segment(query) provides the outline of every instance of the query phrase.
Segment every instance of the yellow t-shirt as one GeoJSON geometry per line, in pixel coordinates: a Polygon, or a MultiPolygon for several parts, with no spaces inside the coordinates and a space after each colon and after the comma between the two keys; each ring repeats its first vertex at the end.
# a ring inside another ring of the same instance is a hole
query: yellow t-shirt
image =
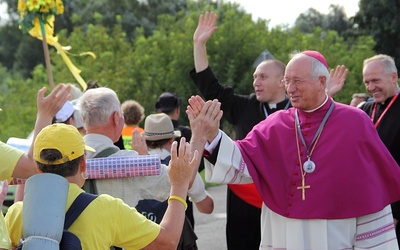
{"type": "Polygon", "coordinates": [[[1,210],[0,212],[1,213],[0,220],[0,249],[10,249],[11,247],[11,243],[8,232],[4,219],[4,216],[1,210]]]}
{"type": "MultiPolygon", "coordinates": [[[[112,246],[117,246],[126,249],[140,249],[151,243],[158,235],[160,231],[160,226],[144,217],[144,216],[137,212],[135,208],[130,207],[121,200],[110,196],[111,195],[101,194],[93,201],[88,206],[76,220],[68,230],[72,232],[80,239],[83,250],[102,249],[107,250],[112,246]]],[[[22,235],[22,202],[17,202],[9,208],[5,218],[13,247],[17,245],[22,235]]],[[[76,185],[70,183],[69,188],[67,204],[68,209],[74,200],[83,190],[76,185]]]]}
{"type": "MultiPolygon", "coordinates": [[[[18,161],[24,152],[20,150],[10,146],[0,141],[0,155],[1,159],[0,176],[0,180],[11,179],[13,172],[18,161]]],[[[6,225],[5,225],[3,213],[1,211],[0,220],[0,248],[9,249],[11,246],[11,244],[6,225]]],[[[0,208],[1,206],[3,204],[0,204],[0,208]]]]}
{"type": "Polygon", "coordinates": [[[16,148],[10,146],[2,142],[0,142],[0,153],[1,161],[0,176],[0,180],[3,180],[10,179],[17,163],[20,158],[24,153],[23,151],[16,148]]]}

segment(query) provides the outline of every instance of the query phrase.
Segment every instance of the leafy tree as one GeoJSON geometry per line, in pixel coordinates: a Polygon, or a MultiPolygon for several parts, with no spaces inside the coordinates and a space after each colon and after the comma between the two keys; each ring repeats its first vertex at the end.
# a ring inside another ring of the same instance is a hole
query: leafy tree
{"type": "Polygon", "coordinates": [[[335,5],[330,5],[330,10],[327,16],[326,28],[330,30],[334,30],[338,32],[339,36],[345,36],[345,39],[346,38],[345,34],[349,32],[347,31],[352,28],[352,24],[351,20],[349,20],[345,12],[345,10],[343,6],[335,5]]]}
{"type": "Polygon", "coordinates": [[[33,129],[35,122],[37,110],[36,105],[37,91],[42,87],[47,85],[47,76],[45,70],[41,64],[34,69],[32,79],[24,79],[19,73],[11,73],[1,70],[0,74],[2,93],[0,97],[0,107],[4,110],[0,112],[0,119],[1,123],[0,128],[0,141],[6,141],[10,137],[26,138],[33,129]]]}
{"type": "MultiPolygon", "coordinates": [[[[321,51],[326,57],[331,68],[339,64],[345,64],[350,70],[344,90],[335,97],[337,101],[348,103],[353,92],[363,92],[364,88],[361,75],[362,60],[374,54],[373,47],[375,43],[370,36],[353,36],[350,43],[336,31],[317,26],[307,33],[302,32],[297,28],[291,28],[280,26],[269,29],[267,20],[260,19],[256,22],[252,21],[251,16],[236,4],[224,3],[219,5],[211,0],[187,1],[187,10],[178,11],[173,14],[160,14],[156,16],[157,26],[149,35],[144,27],[135,27],[134,36],[131,40],[124,26],[124,15],[114,14],[112,26],[103,23],[104,12],[94,12],[90,15],[94,17],[93,22],[79,24],[79,18],[71,17],[73,28],[58,30],[57,34],[62,45],[69,45],[73,48],[69,52],[73,54],[89,51],[96,53],[96,59],[86,56],[70,56],[71,61],[81,70],[81,76],[86,80],[96,80],[103,86],[108,86],[116,91],[121,101],[128,99],[136,99],[146,108],[146,114],[153,113],[155,100],[161,92],[170,91],[177,93],[185,103],[189,96],[199,93],[189,77],[188,73],[193,67],[193,44],[192,37],[200,14],[207,10],[215,10],[218,16],[218,29],[207,44],[210,64],[219,79],[225,84],[233,86],[238,94],[248,94],[253,92],[252,84],[253,64],[261,52],[267,49],[278,59],[286,63],[293,52],[309,49],[321,51]]],[[[36,106],[35,102],[37,90],[47,83],[47,75],[43,64],[39,64],[33,71],[29,71],[29,78],[21,74],[21,68],[0,67],[0,89],[2,93],[0,100],[0,107],[4,109],[0,114],[0,139],[4,141],[10,136],[26,137],[33,128],[36,106]]],[[[55,50],[51,49],[50,53],[55,83],[76,82],[71,73],[55,50]]],[[[29,57],[24,51],[34,50],[42,55],[41,42],[26,35],[41,48],[24,45],[19,53],[20,59],[29,57]]],[[[182,114],[181,123],[187,124],[186,116],[182,114]]],[[[224,123],[224,130],[230,133],[228,125],[224,123]]],[[[38,60],[34,57],[28,61],[38,60]]]]}
{"type": "Polygon", "coordinates": [[[111,30],[116,23],[121,24],[129,39],[133,39],[135,30],[138,27],[143,27],[145,31],[146,36],[150,35],[157,25],[157,16],[166,13],[174,15],[179,11],[186,8],[186,0],[170,1],[155,0],[139,1],[138,0],[130,1],[88,0],[76,0],[74,1],[64,1],[65,7],[65,14],[60,18],[58,18],[56,25],[60,27],[60,29],[67,29],[70,33],[72,31],[74,26],[81,26],[85,27],[89,24],[101,24],[111,30]],[[121,16],[121,20],[117,22],[115,16],[121,16]],[[96,14],[100,14],[100,16],[96,16],[96,14]]]}
{"type": "MultiPolygon", "coordinates": [[[[139,26],[143,29],[145,36],[149,36],[157,26],[157,19],[158,15],[166,13],[174,15],[181,10],[186,10],[186,0],[181,0],[167,1],[157,0],[137,1],[139,0],[127,1],[91,0],[76,0],[72,1],[63,1],[65,8],[64,14],[57,17],[55,23],[55,32],[57,35],[60,30],[66,30],[68,35],[76,26],[86,30],[90,25],[95,25],[100,24],[106,27],[106,33],[111,34],[115,25],[120,25],[126,34],[125,39],[132,40],[135,36],[135,31],[139,26]]],[[[7,12],[11,19],[4,25],[0,27],[0,59],[0,63],[9,69],[13,68],[20,71],[24,77],[31,77],[30,73],[38,63],[44,64],[44,60],[43,53],[37,49],[41,43],[18,30],[18,25],[19,15],[17,9],[17,0],[4,0],[8,7],[7,12]]]]}
{"type": "Polygon", "coordinates": [[[29,77],[33,68],[38,64],[44,63],[44,58],[43,53],[42,44],[39,40],[32,37],[28,35],[24,35],[18,28],[17,20],[11,20],[3,26],[0,26],[0,37],[3,39],[0,39],[0,63],[5,67],[10,70],[12,69],[16,70],[25,77],[29,77]]]}
{"type": "MultiPolygon", "coordinates": [[[[44,55],[43,50],[43,46],[41,41],[37,39],[27,35],[20,38],[17,49],[14,53],[14,61],[12,66],[14,71],[19,72],[22,76],[26,77],[30,77],[33,69],[40,64],[44,65],[45,63],[44,55]]],[[[49,49],[54,50],[54,47],[49,49]]]]}
{"type": "Polygon", "coordinates": [[[335,30],[340,36],[344,36],[346,38],[351,31],[353,26],[352,19],[348,19],[343,6],[335,5],[330,5],[329,9],[329,13],[326,15],[319,12],[315,8],[310,8],[305,12],[299,15],[295,22],[295,27],[301,31],[305,33],[312,33],[316,27],[320,27],[324,30],[335,30]]]}
{"type": "Polygon", "coordinates": [[[354,19],[354,21],[358,26],[360,34],[371,35],[376,43],[374,48],[376,52],[386,54],[394,57],[398,69],[400,66],[400,48],[398,45],[400,38],[400,2],[396,0],[359,0],[359,6],[360,8],[354,19]]]}
{"type": "Polygon", "coordinates": [[[312,33],[315,27],[326,27],[326,16],[321,13],[320,12],[313,8],[309,8],[306,12],[302,13],[297,17],[295,22],[295,26],[303,32],[308,33],[312,33]]]}

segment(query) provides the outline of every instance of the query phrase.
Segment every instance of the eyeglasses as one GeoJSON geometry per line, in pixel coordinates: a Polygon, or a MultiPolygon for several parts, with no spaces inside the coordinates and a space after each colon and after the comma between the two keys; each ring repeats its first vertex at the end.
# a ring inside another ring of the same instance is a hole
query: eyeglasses
{"type": "Polygon", "coordinates": [[[291,84],[296,87],[297,87],[306,80],[303,80],[301,79],[296,78],[292,80],[284,79],[280,81],[286,86],[284,87],[288,87],[291,84]]]}

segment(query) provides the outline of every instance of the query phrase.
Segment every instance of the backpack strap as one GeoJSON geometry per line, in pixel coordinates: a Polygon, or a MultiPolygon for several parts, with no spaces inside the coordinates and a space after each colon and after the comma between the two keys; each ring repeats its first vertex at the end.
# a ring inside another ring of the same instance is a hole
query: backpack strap
{"type": "Polygon", "coordinates": [[[108,148],[107,148],[95,155],[93,158],[97,158],[108,157],[108,156],[113,154],[119,151],[119,149],[114,147],[110,147],[108,148]]]}
{"type": "Polygon", "coordinates": [[[170,155],[165,158],[161,160],[161,163],[167,165],[168,166],[171,159],[171,155],[170,155]]]}
{"type": "Polygon", "coordinates": [[[97,196],[97,195],[90,194],[83,192],[82,193],[78,195],[78,196],[71,205],[67,212],[66,213],[64,225],[64,229],[68,229],[79,216],[85,209],[97,196]]]}

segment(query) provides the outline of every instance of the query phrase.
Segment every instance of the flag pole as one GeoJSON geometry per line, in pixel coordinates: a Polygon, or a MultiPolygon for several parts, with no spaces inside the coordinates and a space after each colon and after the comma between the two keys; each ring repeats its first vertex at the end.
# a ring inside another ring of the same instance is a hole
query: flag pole
{"type": "Polygon", "coordinates": [[[54,82],[52,72],[50,59],[48,46],[47,42],[45,29],[43,21],[40,17],[40,22],[42,37],[42,42],[45,60],[49,84],[52,90],[53,88],[54,90],[54,82]]]}

